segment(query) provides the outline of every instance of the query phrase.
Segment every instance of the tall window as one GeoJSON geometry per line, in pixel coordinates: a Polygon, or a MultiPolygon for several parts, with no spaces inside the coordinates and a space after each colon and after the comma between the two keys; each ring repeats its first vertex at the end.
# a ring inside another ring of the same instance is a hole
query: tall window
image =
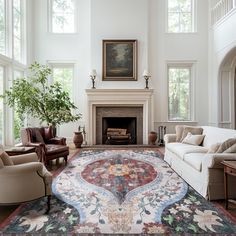
{"type": "Polygon", "coordinates": [[[49,0],[49,6],[50,11],[49,15],[50,21],[50,31],[54,33],[75,33],[76,31],[76,9],[75,0],[49,0]]]}
{"type": "Polygon", "coordinates": [[[191,89],[191,67],[183,67],[172,66],[168,67],[168,117],[170,121],[189,121],[192,119],[191,115],[191,94],[192,96],[191,89]]]}
{"type": "Polygon", "coordinates": [[[55,82],[59,82],[62,86],[65,91],[69,93],[71,100],[73,96],[73,84],[74,70],[74,66],[70,64],[56,65],[54,64],[52,67],[53,77],[53,81],[55,82]]]}
{"type": "MultiPolygon", "coordinates": [[[[2,145],[3,141],[3,134],[4,128],[3,117],[4,113],[3,106],[3,101],[1,98],[0,103],[0,142],[2,145]]],[[[4,69],[1,65],[0,68],[0,94],[3,94],[3,90],[4,78],[4,69]]]]}
{"type": "MultiPolygon", "coordinates": [[[[18,113],[14,110],[14,135],[15,143],[18,143],[20,140],[20,133],[21,127],[25,126],[24,125],[24,121],[22,117],[20,117],[18,113]]],[[[14,70],[14,80],[19,79],[17,78],[22,78],[24,75],[23,71],[18,70],[14,70]]]]}
{"type": "Polygon", "coordinates": [[[13,0],[13,55],[14,59],[20,62],[21,62],[23,58],[22,51],[23,44],[22,39],[23,23],[22,25],[23,17],[23,13],[22,6],[23,2],[20,0],[13,0]]]}
{"type": "MultiPolygon", "coordinates": [[[[25,68],[25,61],[26,49],[25,45],[26,21],[26,13],[25,9],[27,0],[0,0],[0,54],[5,56],[0,58],[0,64],[5,66],[3,67],[0,66],[0,94],[3,94],[3,85],[7,88],[11,87],[13,79],[17,77],[21,77],[25,68]],[[13,66],[17,64],[17,71],[13,66]],[[19,63],[15,63],[16,60],[19,63]]],[[[19,135],[19,118],[15,112],[7,106],[3,109],[3,105],[0,100],[0,141],[7,145],[14,145],[14,139],[18,141],[19,135]],[[6,117],[9,119],[5,119],[4,125],[1,117],[6,117]],[[6,129],[8,133],[3,133],[6,129]],[[14,117],[14,120],[11,118],[14,117]],[[6,141],[9,143],[5,143],[6,141]]]]}
{"type": "Polygon", "coordinates": [[[4,54],[6,54],[6,21],[5,0],[0,0],[0,54],[6,55],[4,54]]]}
{"type": "Polygon", "coordinates": [[[193,15],[194,9],[194,0],[168,0],[168,32],[173,33],[183,33],[194,32],[194,13],[193,15]]]}

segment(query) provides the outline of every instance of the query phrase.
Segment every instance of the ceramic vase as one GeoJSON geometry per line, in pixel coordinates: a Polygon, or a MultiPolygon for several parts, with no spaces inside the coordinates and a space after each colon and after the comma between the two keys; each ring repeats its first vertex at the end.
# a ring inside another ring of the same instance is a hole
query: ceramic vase
{"type": "Polygon", "coordinates": [[[76,148],[80,148],[83,142],[83,136],[82,132],[74,132],[74,136],[73,141],[75,145],[76,148]]]}
{"type": "Polygon", "coordinates": [[[155,145],[155,143],[157,139],[157,133],[153,131],[152,130],[149,134],[149,144],[154,145],[155,145]]]}

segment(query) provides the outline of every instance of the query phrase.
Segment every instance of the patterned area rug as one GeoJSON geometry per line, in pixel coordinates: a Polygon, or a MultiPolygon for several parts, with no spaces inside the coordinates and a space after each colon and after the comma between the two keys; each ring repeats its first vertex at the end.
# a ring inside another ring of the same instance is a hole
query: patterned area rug
{"type": "Polygon", "coordinates": [[[50,213],[45,216],[46,198],[21,205],[1,226],[1,233],[44,233],[67,234],[72,233],[136,234],[171,233],[176,234],[193,233],[202,234],[217,233],[232,234],[236,232],[236,224],[227,216],[225,212],[203,198],[190,187],[160,158],[158,152],[147,150],[141,151],[115,150],[101,151],[84,151],[71,161],[65,169],[54,178],[52,206],[50,213]]]}

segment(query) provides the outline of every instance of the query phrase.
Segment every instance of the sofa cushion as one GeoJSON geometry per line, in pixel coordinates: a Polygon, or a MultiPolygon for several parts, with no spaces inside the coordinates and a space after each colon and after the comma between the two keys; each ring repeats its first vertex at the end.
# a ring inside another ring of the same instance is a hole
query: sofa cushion
{"type": "Polygon", "coordinates": [[[185,154],[192,153],[207,153],[208,149],[201,146],[195,146],[187,144],[179,143],[168,143],[166,146],[167,149],[173,153],[175,153],[179,158],[183,160],[185,154]]]}
{"type": "Polygon", "coordinates": [[[236,136],[236,130],[231,129],[221,128],[209,126],[202,126],[203,130],[203,134],[205,134],[205,137],[203,142],[203,146],[208,147],[208,148],[212,145],[216,143],[222,143],[226,140],[230,138],[235,138],[236,136]]]}
{"type": "Polygon", "coordinates": [[[198,171],[201,171],[202,169],[202,162],[205,157],[205,154],[203,153],[191,153],[184,155],[184,162],[188,163],[189,165],[198,171]]]}
{"type": "Polygon", "coordinates": [[[60,152],[67,151],[69,149],[68,146],[62,145],[57,145],[50,144],[46,145],[46,153],[50,155],[51,154],[59,153],[60,152]]]}
{"type": "Polygon", "coordinates": [[[176,142],[180,142],[182,138],[183,132],[183,131],[185,127],[184,125],[177,125],[175,126],[176,136],[176,142]]]}
{"type": "Polygon", "coordinates": [[[219,148],[221,144],[222,143],[214,143],[216,144],[212,144],[208,150],[207,154],[208,153],[216,153],[219,148]]]}
{"type": "Polygon", "coordinates": [[[221,144],[217,151],[217,153],[221,153],[225,151],[229,148],[236,143],[236,138],[232,138],[228,139],[221,144]]]}
{"type": "Polygon", "coordinates": [[[204,135],[194,135],[189,132],[185,138],[183,139],[182,143],[193,145],[197,145],[197,146],[201,144],[204,138],[204,135]]]}
{"type": "Polygon", "coordinates": [[[230,147],[223,152],[225,153],[236,153],[236,143],[234,144],[230,147]]]}
{"type": "Polygon", "coordinates": [[[189,132],[194,135],[201,135],[203,131],[203,128],[199,127],[191,126],[185,126],[183,132],[182,136],[181,141],[183,141],[185,137],[186,137],[189,132]]]}

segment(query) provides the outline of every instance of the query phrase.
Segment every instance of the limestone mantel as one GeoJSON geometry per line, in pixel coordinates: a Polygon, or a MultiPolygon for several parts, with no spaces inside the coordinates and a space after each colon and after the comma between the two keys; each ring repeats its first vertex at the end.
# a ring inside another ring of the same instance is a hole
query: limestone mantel
{"type": "Polygon", "coordinates": [[[86,89],[87,99],[87,119],[86,123],[87,137],[88,144],[92,145],[96,144],[96,107],[104,106],[109,107],[115,106],[128,107],[141,106],[143,109],[143,143],[148,145],[148,134],[153,128],[153,122],[154,124],[153,115],[153,89],[86,89]]]}

